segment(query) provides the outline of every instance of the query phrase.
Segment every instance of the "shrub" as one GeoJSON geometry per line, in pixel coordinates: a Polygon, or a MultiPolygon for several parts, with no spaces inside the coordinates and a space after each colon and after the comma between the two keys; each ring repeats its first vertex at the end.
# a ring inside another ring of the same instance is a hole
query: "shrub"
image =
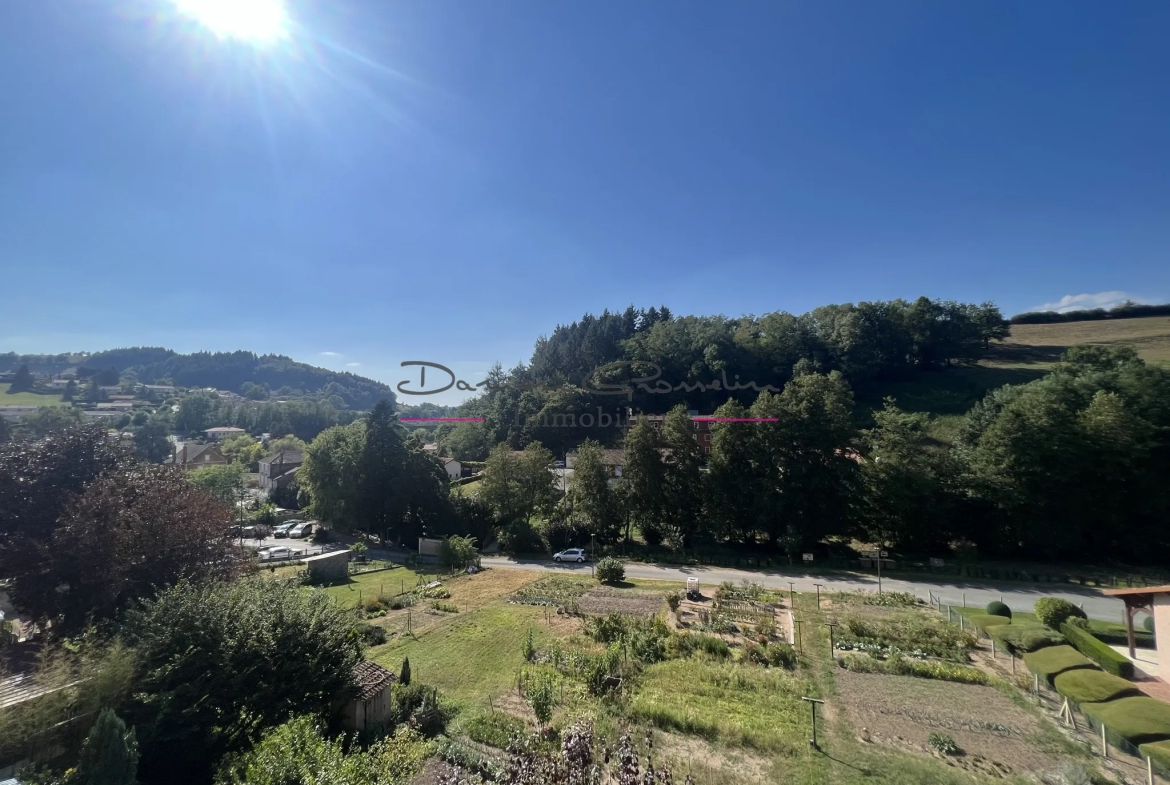
{"type": "Polygon", "coordinates": [[[526,687],[526,698],[541,726],[546,726],[552,717],[555,695],[553,681],[547,677],[537,677],[526,687]]]}
{"type": "Polygon", "coordinates": [[[438,600],[431,602],[431,608],[437,611],[447,613],[458,613],[458,607],[453,603],[438,600]]]}
{"type": "Polygon", "coordinates": [[[1024,623],[993,626],[987,631],[991,637],[1011,651],[1018,653],[1025,653],[1035,651],[1047,646],[1060,645],[1066,642],[1062,635],[1039,624],[1024,623]]]}
{"type": "Polygon", "coordinates": [[[962,751],[950,735],[933,732],[928,736],[928,743],[931,748],[944,755],[957,755],[962,751]]]}
{"type": "Polygon", "coordinates": [[[1035,604],[1035,614],[1041,623],[1053,630],[1060,630],[1065,621],[1071,617],[1087,618],[1085,612],[1077,606],[1064,599],[1052,597],[1045,597],[1038,600],[1035,604]]]}
{"type": "Polygon", "coordinates": [[[1059,693],[1077,703],[1100,702],[1109,701],[1138,691],[1134,684],[1122,678],[1096,670],[1078,669],[1059,674],[1054,680],[1054,686],[1059,693]]]}
{"type": "Polygon", "coordinates": [[[1080,704],[1083,712],[1106,725],[1109,729],[1134,744],[1143,744],[1170,739],[1170,705],[1149,697],[1142,696],[1120,698],[1109,702],[1080,704]]]}
{"type": "Polygon", "coordinates": [[[403,662],[398,679],[398,684],[402,686],[408,686],[411,682],[411,670],[408,657],[403,659],[403,662]]]}
{"type": "Polygon", "coordinates": [[[595,574],[599,581],[612,584],[622,582],[625,577],[624,565],[618,560],[612,557],[605,557],[598,561],[595,566],[595,574]]]}
{"type": "Polygon", "coordinates": [[[368,597],[363,602],[363,608],[367,614],[374,614],[383,611],[386,607],[381,598],[375,597],[368,597]]]}
{"type": "Polygon", "coordinates": [[[1070,622],[1064,624],[1062,631],[1067,639],[1083,654],[1094,660],[1106,672],[1125,679],[1132,679],[1134,672],[1133,663],[1127,658],[1113,650],[1110,646],[1099,640],[1088,631],[1070,622]]]}
{"type": "Polygon", "coordinates": [[[666,600],[671,612],[676,614],[681,603],[682,595],[679,591],[671,591],[666,594],[666,600]]]}
{"type": "Polygon", "coordinates": [[[984,632],[988,632],[989,628],[1002,625],[1007,625],[1011,624],[1011,619],[1004,616],[998,616],[986,614],[976,614],[968,617],[968,621],[978,629],[984,632]]]}
{"type": "Polygon", "coordinates": [[[744,643],[742,651],[742,659],[747,662],[764,666],[768,666],[768,657],[766,652],[763,647],[750,641],[744,643]]]}
{"type": "Polygon", "coordinates": [[[1048,679],[1066,671],[1078,668],[1093,668],[1092,663],[1072,647],[1067,645],[1046,647],[1024,655],[1024,660],[1029,669],[1033,672],[1048,679]]]}
{"type": "Polygon", "coordinates": [[[779,667],[794,671],[797,665],[797,655],[793,647],[785,643],[770,643],[765,649],[767,656],[768,664],[773,667],[779,667]]]}
{"type": "Polygon", "coordinates": [[[365,646],[374,646],[384,644],[387,639],[386,631],[383,627],[363,622],[360,622],[355,629],[356,634],[365,646]]]}
{"type": "Polygon", "coordinates": [[[525,661],[530,663],[535,658],[536,650],[534,633],[531,627],[526,634],[522,644],[522,654],[525,661]]]}
{"type": "Polygon", "coordinates": [[[605,615],[587,618],[584,624],[584,632],[595,641],[602,643],[610,643],[620,640],[625,637],[630,621],[628,617],[618,613],[610,613],[605,615]]]}
{"type": "Polygon", "coordinates": [[[725,659],[731,657],[731,650],[727,642],[720,638],[712,636],[702,635],[694,636],[696,648],[700,651],[710,656],[720,659],[725,659]]]}
{"type": "Polygon", "coordinates": [[[521,736],[526,732],[526,724],[520,719],[503,711],[476,715],[464,724],[463,729],[469,738],[477,742],[504,749],[510,744],[513,738],[521,736]]]}
{"type": "Polygon", "coordinates": [[[1012,617],[1012,613],[1010,607],[1000,601],[993,601],[986,606],[986,615],[1006,617],[1010,620],[1012,617]]]}
{"type": "Polygon", "coordinates": [[[1144,630],[1152,634],[1155,632],[1155,626],[1154,617],[1147,615],[1143,623],[1144,630]]]}

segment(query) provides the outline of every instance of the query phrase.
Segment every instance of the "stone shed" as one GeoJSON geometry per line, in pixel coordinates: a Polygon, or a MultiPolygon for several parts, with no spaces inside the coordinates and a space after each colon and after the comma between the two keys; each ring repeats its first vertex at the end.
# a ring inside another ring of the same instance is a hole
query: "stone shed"
{"type": "Polygon", "coordinates": [[[376,727],[386,722],[389,716],[391,695],[391,689],[396,677],[393,673],[372,661],[363,661],[356,666],[354,671],[355,689],[343,706],[341,717],[343,727],[351,733],[371,727],[376,727]]]}
{"type": "Polygon", "coordinates": [[[325,583],[343,581],[348,577],[348,564],[351,552],[347,550],[340,550],[308,557],[304,559],[310,581],[325,583]]]}

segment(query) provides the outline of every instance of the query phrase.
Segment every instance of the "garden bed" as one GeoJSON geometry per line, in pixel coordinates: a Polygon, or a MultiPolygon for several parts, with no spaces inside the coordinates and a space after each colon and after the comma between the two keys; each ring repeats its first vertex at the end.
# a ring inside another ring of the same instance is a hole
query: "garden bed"
{"type": "Polygon", "coordinates": [[[1035,741],[1042,731],[1039,719],[1017,705],[996,688],[891,675],[863,674],[836,670],[837,692],[854,727],[864,740],[927,755],[934,755],[928,739],[932,733],[950,735],[964,754],[947,759],[955,766],[998,777],[1051,771],[1059,766],[1060,759],[1037,748],[1035,741]]]}
{"type": "Polygon", "coordinates": [[[594,615],[603,615],[611,613],[618,613],[635,616],[652,616],[663,608],[663,597],[661,593],[655,592],[624,590],[606,586],[591,589],[577,600],[577,606],[582,613],[594,615]]]}
{"type": "Polygon", "coordinates": [[[578,600],[596,586],[595,581],[553,576],[548,576],[524,586],[510,595],[510,602],[517,604],[564,608],[576,612],[578,600]]]}

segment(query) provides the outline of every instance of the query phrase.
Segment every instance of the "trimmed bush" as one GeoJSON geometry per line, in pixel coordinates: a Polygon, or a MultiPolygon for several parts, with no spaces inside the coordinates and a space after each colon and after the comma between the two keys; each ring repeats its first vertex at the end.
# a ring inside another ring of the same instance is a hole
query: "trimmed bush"
{"type": "Polygon", "coordinates": [[[1081,668],[1093,668],[1092,662],[1072,647],[1067,645],[1046,647],[1024,655],[1024,661],[1031,671],[1050,680],[1057,675],[1066,671],[1081,668]]]}
{"type": "Polygon", "coordinates": [[[1041,623],[1053,630],[1060,630],[1065,621],[1071,617],[1086,618],[1085,612],[1079,607],[1064,599],[1052,597],[1045,597],[1038,600],[1035,604],[1035,614],[1041,623]]]}
{"type": "MultiPolygon", "coordinates": [[[[1128,636],[1124,630],[1091,628],[1093,635],[1100,640],[1111,645],[1128,646],[1128,636]]],[[[1138,648],[1155,649],[1156,645],[1154,636],[1147,631],[1135,629],[1135,643],[1138,648]]]]}
{"type": "Polygon", "coordinates": [[[1159,765],[1166,769],[1170,769],[1170,741],[1163,741],[1161,742],[1153,742],[1140,745],[1139,750],[1141,754],[1153,760],[1155,764],[1159,765]]]}
{"type": "Polygon", "coordinates": [[[981,631],[986,632],[992,627],[1011,624],[1011,619],[1004,616],[998,616],[986,614],[976,614],[968,617],[968,621],[981,631]]]}
{"type": "Polygon", "coordinates": [[[1065,636],[1076,649],[1096,662],[1106,672],[1125,679],[1132,679],[1134,674],[1133,663],[1127,658],[1113,650],[1110,646],[1099,640],[1088,631],[1081,628],[1067,621],[1061,630],[1065,636]]]}
{"type": "Polygon", "coordinates": [[[1107,702],[1081,704],[1081,711],[1106,725],[1111,731],[1133,743],[1138,745],[1170,739],[1170,704],[1148,697],[1142,696],[1122,698],[1107,702]]]}
{"type": "Polygon", "coordinates": [[[1048,646],[1059,645],[1066,643],[1063,635],[1040,625],[1025,622],[995,626],[989,629],[988,633],[991,637],[1011,651],[1018,653],[1032,652],[1048,646]]]}
{"type": "Polygon", "coordinates": [[[1145,631],[1149,632],[1152,636],[1155,631],[1155,626],[1154,617],[1147,615],[1143,623],[1143,627],[1145,631]]]}
{"type": "Polygon", "coordinates": [[[1122,678],[1096,670],[1078,669],[1058,674],[1054,680],[1054,686],[1059,693],[1077,703],[1105,702],[1139,692],[1134,684],[1122,678]]]}
{"type": "Polygon", "coordinates": [[[595,566],[595,572],[597,579],[603,583],[618,583],[623,581],[625,577],[624,565],[616,559],[611,557],[605,557],[598,561],[595,566]]]}
{"type": "Polygon", "coordinates": [[[1012,616],[1011,609],[1005,603],[998,601],[993,601],[986,606],[986,611],[987,615],[1005,617],[1011,620],[1012,616]]]}

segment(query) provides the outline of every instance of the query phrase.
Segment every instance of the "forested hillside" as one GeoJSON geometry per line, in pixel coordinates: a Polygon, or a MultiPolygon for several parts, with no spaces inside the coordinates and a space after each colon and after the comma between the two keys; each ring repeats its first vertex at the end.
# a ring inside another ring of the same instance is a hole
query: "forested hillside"
{"type": "Polygon", "coordinates": [[[99,352],[89,355],[45,355],[23,356],[12,353],[0,355],[0,371],[14,370],[26,362],[32,371],[53,373],[80,365],[103,370],[114,367],[122,376],[131,376],[144,383],[154,383],[166,380],[182,387],[213,387],[256,397],[277,396],[310,396],[333,400],[333,404],[359,410],[369,410],[382,397],[394,401],[396,396],[388,385],[347,372],[338,372],[301,363],[281,355],[258,355],[248,351],[182,354],[160,347],[136,347],[99,352]]]}

